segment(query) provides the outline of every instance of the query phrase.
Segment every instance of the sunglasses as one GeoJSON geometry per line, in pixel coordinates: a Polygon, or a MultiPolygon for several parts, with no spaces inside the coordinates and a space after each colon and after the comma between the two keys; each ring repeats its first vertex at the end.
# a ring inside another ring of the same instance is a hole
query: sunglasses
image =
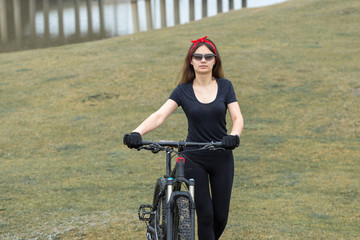
{"type": "Polygon", "coordinates": [[[214,54],[209,54],[201,55],[203,54],[194,53],[192,56],[194,60],[199,61],[201,61],[204,57],[206,61],[211,61],[215,59],[216,55],[214,54]]]}

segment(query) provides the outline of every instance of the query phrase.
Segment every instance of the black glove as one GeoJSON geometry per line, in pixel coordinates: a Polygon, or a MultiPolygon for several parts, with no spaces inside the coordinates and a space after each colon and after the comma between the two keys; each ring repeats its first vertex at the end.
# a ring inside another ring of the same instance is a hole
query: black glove
{"type": "Polygon", "coordinates": [[[137,132],[133,132],[129,134],[125,134],[123,140],[124,144],[128,146],[130,148],[136,148],[136,149],[142,146],[142,139],[141,135],[137,132]]]}
{"type": "Polygon", "coordinates": [[[238,135],[226,135],[228,136],[224,136],[221,141],[223,145],[224,148],[227,149],[233,149],[239,146],[240,142],[240,139],[238,135]]]}

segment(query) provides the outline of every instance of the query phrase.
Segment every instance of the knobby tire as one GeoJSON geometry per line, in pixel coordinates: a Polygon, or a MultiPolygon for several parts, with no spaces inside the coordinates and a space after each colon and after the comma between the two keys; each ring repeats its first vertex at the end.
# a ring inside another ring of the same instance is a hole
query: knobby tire
{"type": "Polygon", "coordinates": [[[176,200],[173,215],[174,213],[173,224],[173,239],[180,240],[187,240],[191,239],[191,223],[190,204],[189,199],[185,197],[178,197],[176,200]]]}
{"type": "MultiPolygon", "coordinates": [[[[173,233],[173,240],[187,240],[191,239],[191,226],[190,203],[188,197],[177,197],[175,201],[173,212],[173,227],[172,225],[173,233]]],[[[166,209],[166,196],[167,198],[166,179],[164,178],[159,178],[155,187],[154,194],[153,205],[153,209],[156,213],[152,219],[149,224],[157,231],[157,236],[159,240],[166,240],[166,216],[167,218],[166,209]]],[[[156,235],[152,235],[152,239],[156,239],[156,235]]]]}
{"type": "MultiPolygon", "coordinates": [[[[159,178],[157,181],[154,192],[153,207],[153,211],[157,212],[156,213],[154,217],[150,222],[149,224],[157,231],[157,236],[159,240],[166,240],[166,198],[167,194],[166,183],[166,179],[164,178],[159,178]]],[[[156,236],[152,235],[153,239],[156,239],[156,236]]]]}

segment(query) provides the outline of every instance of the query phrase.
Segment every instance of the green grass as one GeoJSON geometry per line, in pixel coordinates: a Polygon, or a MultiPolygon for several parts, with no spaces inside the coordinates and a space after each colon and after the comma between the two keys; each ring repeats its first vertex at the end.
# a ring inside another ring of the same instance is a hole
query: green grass
{"type": "MultiPolygon", "coordinates": [[[[137,208],[142,203],[150,203],[154,180],[164,172],[164,155],[132,151],[122,145],[121,135],[132,130],[146,117],[162,104],[176,85],[178,74],[191,40],[207,35],[216,43],[223,59],[225,74],[234,84],[245,120],[245,125],[240,148],[235,151],[236,168],[229,223],[222,239],[360,239],[360,163],[360,66],[360,2],[356,0],[339,1],[331,0],[294,0],[281,4],[263,8],[234,11],[184,25],[95,42],[46,49],[0,54],[0,239],[144,239],[145,224],[137,220],[137,208]]],[[[179,108],[162,127],[147,135],[147,139],[184,139],[186,135],[186,119],[179,108]]]]}

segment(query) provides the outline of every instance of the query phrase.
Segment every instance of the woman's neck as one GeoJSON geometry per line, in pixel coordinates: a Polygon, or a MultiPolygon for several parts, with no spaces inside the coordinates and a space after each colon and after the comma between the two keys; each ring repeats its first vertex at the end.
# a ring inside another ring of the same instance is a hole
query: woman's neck
{"type": "Polygon", "coordinates": [[[215,79],[211,76],[213,75],[201,75],[197,74],[194,80],[194,84],[201,86],[205,86],[211,84],[215,79]]]}

